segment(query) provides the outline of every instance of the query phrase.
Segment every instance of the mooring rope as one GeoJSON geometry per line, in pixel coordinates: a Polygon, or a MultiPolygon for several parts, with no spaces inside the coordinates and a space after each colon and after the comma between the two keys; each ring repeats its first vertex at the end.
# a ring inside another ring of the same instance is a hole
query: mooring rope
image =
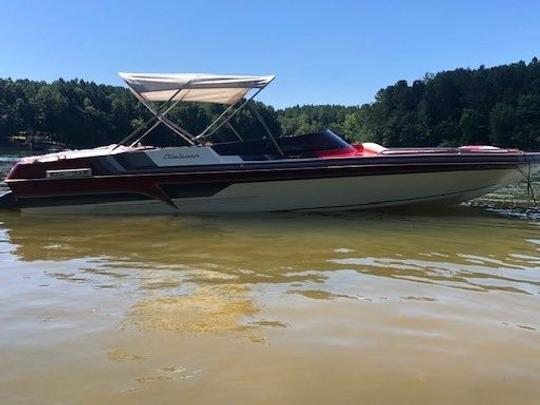
{"type": "Polygon", "coordinates": [[[532,173],[531,162],[525,157],[526,160],[528,164],[527,183],[527,189],[528,201],[527,214],[528,216],[531,212],[536,211],[537,205],[537,200],[535,195],[534,182],[532,178],[532,173]],[[532,207],[531,204],[531,200],[532,202],[532,207]]]}

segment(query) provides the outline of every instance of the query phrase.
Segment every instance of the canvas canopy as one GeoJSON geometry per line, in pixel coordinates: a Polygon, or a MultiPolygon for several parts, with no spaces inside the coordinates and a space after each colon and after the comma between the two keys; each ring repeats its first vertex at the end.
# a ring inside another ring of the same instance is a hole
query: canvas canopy
{"type": "MultiPolygon", "coordinates": [[[[215,75],[211,74],[195,73],[159,74],[153,73],[129,73],[121,72],[119,74],[140,102],[152,112],[153,116],[118,143],[115,147],[137,145],[152,131],[158,126],[162,124],[191,145],[201,145],[205,144],[204,138],[209,138],[226,124],[239,140],[244,140],[229,121],[243,108],[265,87],[275,78],[271,75],[265,76],[215,75]],[[199,134],[193,134],[178,124],[173,122],[167,117],[167,113],[173,109],[180,102],[214,103],[227,105],[223,112],[199,134]],[[251,90],[255,90],[248,96],[251,90]]],[[[283,152],[255,107],[253,112],[274,144],[278,152],[283,156],[283,152]]]]}
{"type": "Polygon", "coordinates": [[[149,73],[128,73],[120,72],[120,76],[132,90],[146,101],[172,101],[214,103],[228,105],[234,105],[245,96],[251,89],[261,89],[268,85],[274,78],[274,76],[250,76],[220,75],[196,73],[163,74],[149,73]]]}

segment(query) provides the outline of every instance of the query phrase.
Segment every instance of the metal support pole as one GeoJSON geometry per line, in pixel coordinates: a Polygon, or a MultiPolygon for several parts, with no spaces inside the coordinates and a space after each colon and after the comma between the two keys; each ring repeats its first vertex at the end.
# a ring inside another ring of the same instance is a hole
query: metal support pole
{"type": "MultiPolygon", "coordinates": [[[[168,127],[175,133],[182,138],[186,140],[189,144],[193,145],[197,145],[198,143],[194,141],[194,137],[187,131],[179,126],[175,125],[171,125],[171,122],[165,118],[165,115],[185,97],[186,93],[171,105],[162,113],[159,112],[162,108],[172,100],[182,89],[179,89],[164,103],[159,106],[157,110],[141,96],[136,92],[132,90],[141,103],[155,115],[158,120],[166,125],[165,120],[169,123],[168,127]]],[[[135,143],[136,143],[143,139],[148,133],[148,130],[144,136],[139,138],[135,143]]]]}
{"type": "MultiPolygon", "coordinates": [[[[155,119],[159,120],[133,142],[129,145],[132,146],[138,143],[161,123],[165,125],[175,133],[192,145],[196,145],[199,143],[194,140],[194,136],[184,129],[171,122],[165,118],[165,115],[183,99],[187,93],[168,106],[164,112],[160,111],[166,107],[185,87],[177,90],[170,98],[160,105],[157,109],[153,106],[143,97],[137,92],[131,88],[128,83],[129,90],[135,95],[135,97],[155,116],[150,119],[140,128],[134,131],[113,148],[113,150],[131,140],[139,131],[143,129],[155,119]]],[[[190,83],[188,82],[186,86],[190,83]]]]}
{"type": "MultiPolygon", "coordinates": [[[[212,126],[222,117],[223,117],[224,113],[223,113],[204,131],[200,134],[195,137],[195,139],[199,139],[203,137],[207,137],[210,136],[218,130],[237,114],[241,110],[246,106],[248,102],[252,100],[263,88],[259,88],[254,94],[247,99],[222,122],[212,131],[208,133],[208,129],[212,126]]],[[[235,105],[231,105],[225,112],[231,109],[235,105]]]]}
{"type": "Polygon", "coordinates": [[[144,123],[141,127],[137,128],[131,132],[128,136],[121,140],[113,149],[114,150],[120,146],[124,144],[126,144],[136,135],[144,129],[153,121],[157,119],[158,118],[154,115],[144,123]]]}
{"type": "Polygon", "coordinates": [[[161,122],[159,119],[149,128],[139,137],[136,140],[129,144],[130,147],[132,147],[142,140],[142,139],[157,127],[161,122]]]}
{"type": "Polygon", "coordinates": [[[240,141],[244,141],[244,140],[238,132],[233,126],[230,122],[231,121],[227,121],[227,125],[232,131],[240,141]]]}
{"type": "MultiPolygon", "coordinates": [[[[215,124],[228,112],[237,104],[235,103],[226,108],[213,122],[198,135],[194,138],[198,139],[204,137],[215,124]]],[[[214,130],[212,133],[215,132],[214,130]]]]}
{"type": "Polygon", "coordinates": [[[255,106],[252,103],[250,106],[252,111],[254,112],[257,118],[260,122],[264,128],[276,148],[277,149],[281,156],[285,156],[284,152],[283,151],[270,131],[262,117],[255,106]]]}

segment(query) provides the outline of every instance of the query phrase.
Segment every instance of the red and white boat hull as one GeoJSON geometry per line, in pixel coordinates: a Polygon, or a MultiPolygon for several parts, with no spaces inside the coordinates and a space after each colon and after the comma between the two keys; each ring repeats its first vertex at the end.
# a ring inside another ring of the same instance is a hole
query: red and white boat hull
{"type": "Polygon", "coordinates": [[[237,183],[229,185],[209,196],[172,198],[170,203],[157,198],[104,202],[99,201],[73,205],[53,205],[31,206],[21,208],[23,212],[43,214],[181,214],[214,213],[238,213],[304,210],[348,210],[430,203],[444,205],[454,204],[475,198],[522,179],[528,169],[526,164],[515,168],[504,169],[380,175],[381,176],[363,176],[237,183]]]}
{"type": "Polygon", "coordinates": [[[6,181],[13,193],[9,196],[10,205],[27,213],[52,214],[174,214],[197,213],[238,213],[304,210],[345,210],[416,204],[454,204],[480,196],[532,175],[540,168],[540,154],[483,147],[456,149],[386,149],[376,145],[351,146],[347,144],[345,148],[324,151],[323,156],[312,156],[315,152],[310,152],[304,157],[273,158],[266,154],[253,161],[253,155],[234,155],[228,150],[203,146],[168,148],[121,148],[107,147],[84,151],[65,152],[22,160],[11,170],[6,181]]]}

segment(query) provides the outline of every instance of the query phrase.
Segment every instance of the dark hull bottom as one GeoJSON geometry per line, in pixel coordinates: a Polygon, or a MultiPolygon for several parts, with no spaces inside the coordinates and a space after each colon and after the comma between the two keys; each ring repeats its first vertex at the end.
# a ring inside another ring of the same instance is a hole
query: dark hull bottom
{"type": "Polygon", "coordinates": [[[0,195],[0,209],[16,209],[18,208],[17,201],[14,196],[12,192],[7,192],[5,193],[0,195]]]}

